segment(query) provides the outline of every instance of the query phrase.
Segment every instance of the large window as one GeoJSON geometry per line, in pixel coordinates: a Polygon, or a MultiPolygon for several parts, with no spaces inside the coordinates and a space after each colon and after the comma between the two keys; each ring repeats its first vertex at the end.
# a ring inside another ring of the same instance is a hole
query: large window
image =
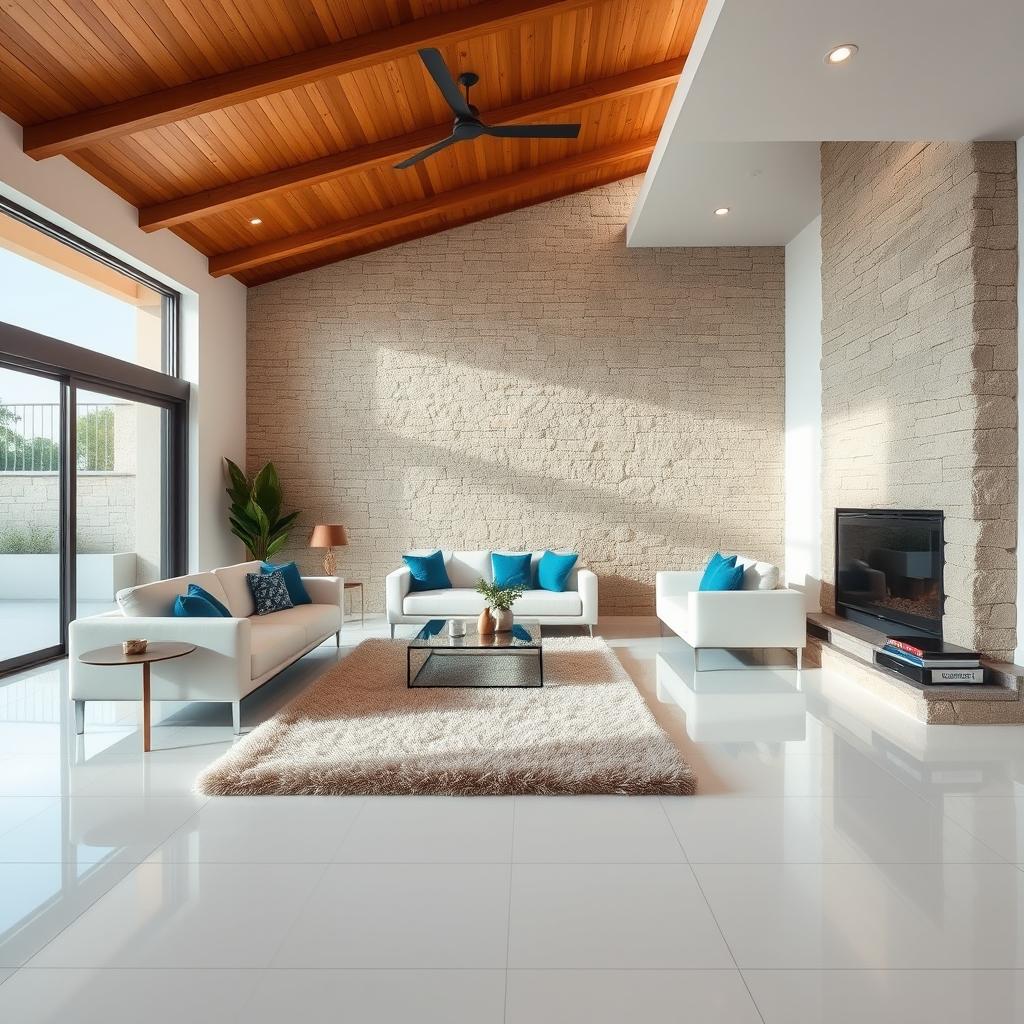
{"type": "Polygon", "coordinates": [[[177,363],[177,294],[26,212],[0,201],[0,673],[66,653],[67,625],[74,617],[111,609],[118,589],[185,571],[185,443],[188,385],[165,371],[177,363]]]}

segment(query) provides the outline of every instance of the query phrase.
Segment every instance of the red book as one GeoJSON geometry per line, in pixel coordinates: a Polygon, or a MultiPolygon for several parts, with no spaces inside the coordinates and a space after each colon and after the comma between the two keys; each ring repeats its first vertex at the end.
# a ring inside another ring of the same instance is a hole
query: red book
{"type": "Polygon", "coordinates": [[[923,648],[915,646],[904,641],[889,638],[886,645],[902,650],[919,658],[924,656],[926,652],[923,648]]]}

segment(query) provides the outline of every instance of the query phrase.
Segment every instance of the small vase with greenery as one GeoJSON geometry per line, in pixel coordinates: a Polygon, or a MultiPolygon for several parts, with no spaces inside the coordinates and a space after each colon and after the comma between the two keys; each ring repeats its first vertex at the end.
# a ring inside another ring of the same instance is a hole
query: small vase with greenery
{"type": "Polygon", "coordinates": [[[487,607],[481,615],[477,631],[483,634],[490,632],[506,632],[512,629],[514,618],[511,608],[513,604],[524,592],[524,587],[500,587],[481,578],[475,586],[475,590],[484,597],[487,607]],[[489,629],[483,628],[487,619],[494,625],[489,629]]]}
{"type": "Polygon", "coordinates": [[[262,561],[269,559],[286,544],[290,528],[301,512],[296,510],[282,515],[283,493],[279,477],[273,463],[269,462],[250,479],[241,468],[229,459],[225,459],[231,485],[226,489],[231,501],[228,515],[232,533],[242,541],[251,558],[262,561]]]}

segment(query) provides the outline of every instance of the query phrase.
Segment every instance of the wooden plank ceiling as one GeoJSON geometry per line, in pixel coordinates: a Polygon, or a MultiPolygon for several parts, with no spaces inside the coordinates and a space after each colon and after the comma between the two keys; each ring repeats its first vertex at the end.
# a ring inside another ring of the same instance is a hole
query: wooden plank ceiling
{"type": "Polygon", "coordinates": [[[256,284],[639,173],[646,167],[706,0],[81,0],[24,0],[0,5],[0,109],[25,126],[24,149],[39,160],[64,155],[139,208],[140,225],[147,230],[171,230],[209,257],[210,271],[256,284]],[[395,162],[449,134],[452,116],[416,53],[423,46],[438,46],[454,76],[469,69],[481,75],[470,96],[486,122],[581,122],[576,140],[479,139],[458,144],[404,171],[392,168],[395,162]]]}

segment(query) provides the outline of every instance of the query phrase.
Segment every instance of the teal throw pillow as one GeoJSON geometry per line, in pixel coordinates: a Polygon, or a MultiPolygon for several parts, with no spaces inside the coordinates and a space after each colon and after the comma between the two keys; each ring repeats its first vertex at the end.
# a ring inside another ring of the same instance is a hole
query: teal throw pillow
{"type": "Polygon", "coordinates": [[[291,562],[278,565],[268,563],[261,563],[261,573],[268,574],[279,570],[284,578],[287,590],[293,606],[313,603],[303,583],[300,572],[295,562],[291,562]]]}
{"type": "Polygon", "coordinates": [[[527,552],[522,554],[509,554],[491,553],[491,559],[494,584],[498,587],[519,587],[526,589],[531,589],[531,553],[527,552]]]}
{"type": "Polygon", "coordinates": [[[189,584],[186,592],[187,596],[201,598],[210,603],[218,612],[222,617],[231,617],[231,612],[224,604],[203,588],[195,584],[189,584]]]}
{"type": "Polygon", "coordinates": [[[222,613],[207,599],[197,595],[188,594],[176,596],[172,613],[174,617],[203,618],[223,617],[222,613]]]}
{"type": "Polygon", "coordinates": [[[709,561],[698,587],[698,591],[733,591],[741,589],[744,571],[743,567],[736,565],[736,556],[732,555],[727,558],[716,552],[709,561]]]}
{"type": "Polygon", "coordinates": [[[546,549],[538,562],[538,582],[540,589],[555,592],[564,592],[566,587],[569,576],[578,559],[578,554],[574,553],[566,554],[558,554],[546,549]]]}
{"type": "Polygon", "coordinates": [[[404,554],[403,559],[410,570],[411,576],[410,592],[415,592],[444,589],[451,589],[452,585],[448,576],[442,552],[439,550],[427,556],[404,554]]]}

